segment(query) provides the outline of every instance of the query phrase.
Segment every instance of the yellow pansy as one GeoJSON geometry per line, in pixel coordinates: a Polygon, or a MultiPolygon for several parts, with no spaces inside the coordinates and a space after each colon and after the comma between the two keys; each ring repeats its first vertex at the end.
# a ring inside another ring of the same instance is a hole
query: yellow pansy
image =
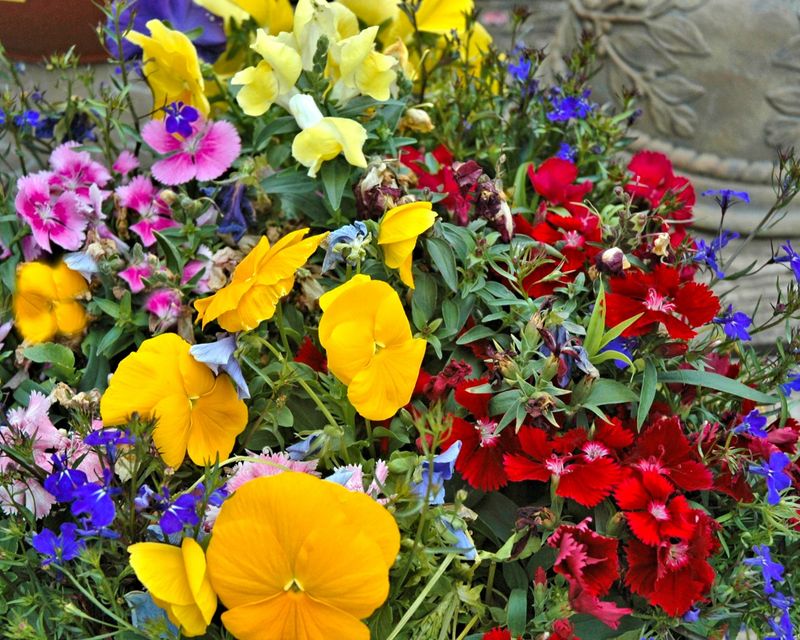
{"type": "Polygon", "coordinates": [[[305,264],[328,233],[304,238],[310,229],[306,228],[289,233],[272,246],[264,236],[245,258],[236,266],[230,283],[209,297],[197,300],[193,303],[203,326],[214,320],[225,330],[231,332],[255,329],[261,322],[272,317],[279,300],[288,293],[294,285],[296,271],[305,264]]]}
{"type": "Polygon", "coordinates": [[[389,591],[388,571],[395,561],[401,541],[397,524],[387,510],[365,494],[352,492],[339,485],[303,473],[286,472],[273,476],[253,479],[241,486],[223,504],[214,525],[207,553],[209,575],[214,589],[227,609],[222,615],[222,623],[237,640],[260,640],[266,637],[284,640],[370,640],[369,629],[360,621],[371,615],[387,598],[389,591]],[[242,559],[242,549],[247,549],[246,561],[242,559]]]}
{"type": "Polygon", "coordinates": [[[273,36],[269,36],[264,30],[258,30],[255,43],[250,46],[264,59],[254,67],[248,67],[234,75],[230,82],[234,85],[244,85],[235,98],[245,113],[251,116],[262,116],[275,101],[291,92],[302,70],[302,63],[299,55],[296,51],[273,36]]]}
{"type": "Polygon", "coordinates": [[[135,412],[146,419],[156,418],[157,422],[153,431],[153,440],[165,464],[176,468],[180,466],[187,452],[191,460],[198,465],[210,464],[228,457],[234,445],[236,436],[243,431],[247,421],[247,407],[238,397],[235,385],[226,374],[214,375],[209,367],[195,360],[190,353],[190,345],[178,335],[169,333],[145,340],[136,351],[125,357],[120,363],[101,399],[100,408],[102,420],[106,426],[125,424],[135,412]]]}
{"type": "Polygon", "coordinates": [[[419,201],[398,206],[386,212],[380,222],[378,240],[383,250],[385,264],[390,268],[399,269],[400,278],[409,288],[414,288],[414,283],[412,271],[412,255],[419,235],[423,233],[433,226],[436,218],[431,202],[419,201]]]}
{"type": "Polygon", "coordinates": [[[194,0],[195,3],[228,22],[232,20],[239,23],[245,22],[252,17],[257,24],[273,35],[283,31],[291,31],[293,22],[293,12],[289,0],[194,0]]]}
{"type": "Polygon", "coordinates": [[[340,3],[352,11],[361,21],[370,26],[379,26],[389,20],[394,20],[399,12],[398,0],[339,0],[340,3]]]}
{"type": "Polygon", "coordinates": [[[308,167],[308,176],[315,177],[323,162],[330,160],[343,153],[349,164],[363,168],[368,165],[363,152],[363,146],[367,138],[367,132],[361,124],[354,120],[336,117],[324,117],[311,96],[299,94],[290,99],[289,108],[302,130],[295,138],[292,145],[292,155],[302,165],[308,167]]]}
{"type": "Polygon", "coordinates": [[[158,20],[150,20],[146,24],[151,36],[132,31],[127,34],[126,38],[143,49],[143,73],[153,94],[154,117],[163,117],[164,113],[160,108],[177,101],[181,101],[194,107],[205,116],[209,114],[210,106],[205,94],[205,87],[196,50],[189,38],[179,31],[170,29],[158,20]]]}
{"type": "Polygon", "coordinates": [[[304,69],[309,70],[313,67],[313,59],[316,53],[319,40],[323,35],[328,39],[329,46],[334,44],[345,38],[355,35],[359,32],[358,20],[355,14],[342,4],[327,2],[327,0],[299,0],[294,12],[293,34],[294,40],[302,58],[304,69]]]}
{"type": "MultiPolygon", "coordinates": [[[[415,22],[418,30],[425,33],[448,34],[454,31],[461,34],[466,26],[466,15],[474,10],[474,0],[421,0],[415,14],[415,22]]],[[[400,11],[385,36],[385,42],[392,42],[398,37],[404,41],[408,40],[415,30],[406,13],[400,11]]]]}
{"type": "Polygon", "coordinates": [[[348,398],[360,415],[371,420],[382,420],[390,418],[410,400],[426,348],[426,340],[412,337],[410,326],[398,294],[387,282],[371,280],[368,276],[360,275],[321,296],[319,303],[323,311],[319,327],[319,339],[327,354],[329,370],[348,387],[348,398]]]}
{"type": "Polygon", "coordinates": [[[384,101],[390,98],[390,89],[396,78],[396,73],[393,68],[398,62],[395,58],[379,53],[375,50],[375,40],[379,28],[375,26],[366,29],[358,34],[342,40],[329,48],[328,72],[335,81],[331,93],[332,98],[340,102],[345,102],[360,94],[367,95],[379,101],[384,101]]]}
{"type": "Polygon", "coordinates": [[[165,610],[172,623],[176,625],[184,636],[191,637],[203,635],[217,608],[217,597],[212,588],[207,573],[206,559],[202,548],[194,539],[187,537],[182,540],[180,548],[167,544],[151,542],[138,543],[129,546],[130,564],[139,580],[148,590],[155,604],[165,610]]]}
{"type": "Polygon", "coordinates": [[[59,334],[68,336],[81,333],[87,324],[87,317],[84,309],[76,299],[88,293],[88,286],[85,279],[62,262],[53,267],[40,262],[29,262],[21,265],[17,273],[16,288],[13,299],[14,324],[25,340],[31,343],[38,343],[47,341],[59,334]]]}

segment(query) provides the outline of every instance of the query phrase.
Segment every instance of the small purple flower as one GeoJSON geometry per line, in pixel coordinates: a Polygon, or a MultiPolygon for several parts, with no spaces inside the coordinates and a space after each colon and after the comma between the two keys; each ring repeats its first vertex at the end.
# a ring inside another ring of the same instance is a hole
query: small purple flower
{"type": "Polygon", "coordinates": [[[783,395],[787,397],[791,395],[793,392],[800,391],[800,372],[794,372],[787,375],[787,382],[780,386],[783,395]]]}
{"type": "Polygon", "coordinates": [[[696,608],[691,608],[687,613],[683,615],[683,620],[688,623],[693,623],[697,622],[700,618],[700,610],[696,608]]]}
{"type": "Polygon", "coordinates": [[[236,340],[234,336],[228,336],[211,343],[193,345],[190,349],[190,353],[195,360],[206,365],[217,375],[222,370],[228,374],[236,386],[239,399],[250,399],[250,392],[239,363],[234,356],[236,348],[236,340]]]}
{"type": "Polygon", "coordinates": [[[742,433],[746,433],[752,436],[762,438],[766,438],[768,435],[764,428],[767,423],[767,418],[761,415],[759,411],[754,409],[749,413],[745,417],[743,421],[733,429],[733,432],[738,434],[742,433]]]}
{"type": "Polygon", "coordinates": [[[35,129],[39,123],[40,117],[40,113],[34,110],[26,110],[26,111],[14,117],[14,122],[17,127],[21,128],[30,127],[35,129]]]}
{"type": "Polygon", "coordinates": [[[102,530],[109,526],[114,520],[116,511],[112,496],[120,492],[120,490],[110,486],[111,473],[106,469],[103,484],[97,483],[88,483],[83,485],[75,490],[71,509],[71,513],[76,517],[82,514],[87,514],[87,519],[93,530],[102,530]]]}
{"type": "Polygon", "coordinates": [[[738,202],[750,203],[750,198],[749,193],[745,191],[738,191],[727,189],[720,189],[718,190],[706,190],[700,195],[707,197],[714,196],[722,211],[722,215],[724,215],[728,208],[738,202]]]}
{"type": "Polygon", "coordinates": [[[85,473],[77,469],[72,469],[67,467],[66,455],[60,456],[54,453],[52,457],[53,471],[44,481],[43,485],[46,490],[54,496],[57,502],[70,502],[73,500],[77,490],[86,484],[88,480],[85,473]]]}
{"type": "Polygon", "coordinates": [[[107,458],[111,464],[116,460],[117,454],[117,448],[122,445],[130,445],[134,444],[134,440],[129,431],[122,431],[118,429],[107,428],[96,430],[87,435],[84,439],[84,443],[88,446],[93,447],[101,447],[105,449],[107,458]]]}
{"type": "Polygon", "coordinates": [[[766,636],[763,640],[795,640],[794,629],[789,613],[784,611],[777,622],[776,620],[770,618],[768,621],[775,635],[771,636],[766,636]]]}
{"type": "Polygon", "coordinates": [[[588,101],[590,90],[586,89],[581,96],[560,96],[560,90],[555,96],[551,98],[552,109],[546,115],[547,119],[552,122],[565,122],[574,119],[585,119],[596,106],[588,101]]]}
{"type": "Polygon", "coordinates": [[[460,452],[462,444],[459,439],[445,451],[433,458],[432,472],[428,459],[424,460],[421,465],[421,482],[411,485],[412,492],[423,499],[429,494],[430,505],[443,505],[445,495],[444,482],[452,478],[456,460],[460,452]]]}
{"type": "Polygon", "coordinates": [[[765,477],[768,491],[767,502],[771,505],[777,505],[780,501],[780,491],[784,490],[791,486],[791,478],[784,470],[791,461],[787,454],[779,451],[771,454],[768,461],[757,465],[750,465],[750,472],[765,477]]]}
{"type": "Polygon", "coordinates": [[[577,159],[577,151],[571,146],[566,142],[562,142],[559,147],[558,151],[556,152],[555,157],[573,162],[577,159]]]}
{"type": "Polygon", "coordinates": [[[169,535],[182,531],[185,525],[194,526],[199,523],[199,517],[197,513],[198,496],[194,492],[179,496],[175,501],[171,503],[165,508],[159,521],[159,525],[164,534],[169,535]]]}
{"type": "Polygon", "coordinates": [[[770,603],[778,609],[784,612],[789,612],[794,604],[794,598],[787,596],[780,592],[775,592],[769,599],[770,603]]]}
{"type": "Polygon", "coordinates": [[[753,550],[755,557],[751,558],[747,558],[743,560],[744,564],[751,566],[760,568],[764,582],[764,593],[767,595],[773,594],[775,590],[773,586],[773,582],[783,582],[784,578],[783,573],[784,569],[783,565],[772,560],[770,549],[767,545],[754,545],[753,550]]]}
{"type": "Polygon", "coordinates": [[[5,126],[7,119],[7,117],[5,112],[1,107],[0,109],[0,127],[1,127],[5,126]]]}
{"type": "Polygon", "coordinates": [[[246,193],[245,184],[237,183],[223,187],[220,191],[218,198],[219,209],[223,212],[223,216],[218,225],[218,233],[223,234],[229,234],[238,242],[246,232],[253,217],[253,207],[246,193]]]}
{"type": "Polygon", "coordinates": [[[507,69],[512,78],[518,82],[522,83],[526,83],[529,79],[532,66],[530,58],[528,54],[523,50],[519,50],[519,57],[509,62],[507,69]]]}
{"type": "Polygon", "coordinates": [[[39,533],[32,535],[32,545],[39,554],[44,556],[41,563],[43,567],[53,563],[57,565],[71,560],[78,556],[85,545],[84,541],[76,538],[76,525],[72,523],[62,523],[58,535],[50,529],[45,528],[39,533]]]}
{"type": "Polygon", "coordinates": [[[729,305],[727,311],[720,316],[714,318],[713,323],[721,325],[725,333],[729,338],[744,341],[752,340],[748,330],[753,321],[745,312],[734,312],[732,305],[729,305]]]}
{"type": "Polygon", "coordinates": [[[718,278],[722,279],[726,275],[719,269],[717,255],[730,241],[739,237],[738,233],[724,230],[709,244],[702,239],[696,240],[696,246],[697,250],[693,257],[693,261],[704,263],[713,270],[718,278]]]}
{"type": "Polygon", "coordinates": [[[149,485],[143,484],[139,489],[134,500],[135,511],[140,512],[149,509],[152,500],[156,498],[157,494],[149,485]]]}
{"type": "Polygon", "coordinates": [[[286,452],[290,459],[294,461],[302,461],[319,454],[322,449],[320,434],[313,434],[296,443],[287,447],[286,452]]]}
{"type": "MultiPolygon", "coordinates": [[[[635,338],[629,338],[617,337],[609,342],[601,349],[601,353],[607,351],[615,351],[627,356],[630,360],[634,359],[633,351],[638,345],[638,340],[635,338]]],[[[620,369],[625,369],[629,367],[628,363],[623,360],[616,359],[614,362],[615,366],[620,369]]]]}
{"type": "Polygon", "coordinates": [[[780,247],[786,252],[786,256],[777,257],[773,260],[776,262],[788,262],[798,282],[800,283],[800,255],[793,248],[790,241],[780,247]]]}
{"type": "Polygon", "coordinates": [[[163,109],[166,113],[165,122],[165,127],[168,134],[177,134],[185,138],[191,137],[193,133],[192,123],[196,122],[200,116],[199,112],[193,107],[182,102],[178,101],[164,107],[163,109]]]}

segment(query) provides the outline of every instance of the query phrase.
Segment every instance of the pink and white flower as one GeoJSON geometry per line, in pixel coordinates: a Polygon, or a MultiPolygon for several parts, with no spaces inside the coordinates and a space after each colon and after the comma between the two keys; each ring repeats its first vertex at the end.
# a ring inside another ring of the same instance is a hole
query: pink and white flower
{"type": "Polygon", "coordinates": [[[16,184],[18,192],[15,201],[17,215],[30,226],[35,244],[46,251],[51,253],[51,241],[66,250],[76,250],[80,248],[85,238],[85,232],[88,222],[86,215],[88,208],[86,202],[75,193],[68,191],[58,192],[52,189],[50,182],[53,176],[52,172],[40,172],[20,177],[16,184]]]}
{"type": "Polygon", "coordinates": [[[266,450],[250,461],[239,462],[233,468],[232,472],[225,485],[230,494],[248,481],[259,477],[276,475],[285,471],[294,471],[318,476],[320,475],[316,470],[318,460],[299,461],[293,460],[283,452],[271,453],[266,450]]]}
{"type": "Polygon", "coordinates": [[[107,168],[92,159],[90,153],[86,151],[76,151],[75,147],[80,145],[72,140],[61,145],[52,152],[49,159],[52,171],[49,180],[51,185],[65,192],[73,192],[84,198],[88,198],[89,190],[92,185],[102,188],[111,180],[111,176],[107,168]]]}
{"type": "Polygon", "coordinates": [[[118,276],[126,282],[130,289],[131,293],[138,293],[145,289],[145,284],[142,280],[153,275],[153,267],[149,262],[145,261],[132,264],[118,273],[118,276]]]}
{"type": "Polygon", "coordinates": [[[208,121],[198,120],[192,124],[192,134],[185,138],[178,133],[172,134],[166,130],[166,120],[152,120],[145,125],[142,131],[142,137],[157,153],[167,156],[153,164],[152,174],[159,182],[169,185],[183,184],[192,180],[205,181],[216,179],[225,172],[239,155],[241,148],[240,138],[234,126],[226,121],[208,121]]]}
{"type": "Polygon", "coordinates": [[[16,515],[21,506],[33,513],[35,518],[39,519],[48,515],[56,499],[36,480],[31,478],[12,480],[0,486],[0,508],[6,515],[16,515]]]}
{"type": "Polygon", "coordinates": [[[171,219],[171,210],[168,204],[159,196],[159,192],[148,177],[138,176],[131,180],[129,184],[119,187],[116,191],[121,206],[132,210],[138,213],[141,219],[129,227],[141,238],[143,246],[150,247],[156,242],[153,232],[179,226],[177,222],[171,219]]]}
{"type": "Polygon", "coordinates": [[[128,150],[123,150],[112,165],[112,170],[123,176],[125,176],[140,166],[139,161],[133,153],[128,150]]]}
{"type": "Polygon", "coordinates": [[[174,289],[159,289],[151,294],[148,298],[145,304],[145,309],[151,314],[150,329],[159,333],[172,326],[176,323],[181,313],[182,306],[180,292],[174,289]]]}

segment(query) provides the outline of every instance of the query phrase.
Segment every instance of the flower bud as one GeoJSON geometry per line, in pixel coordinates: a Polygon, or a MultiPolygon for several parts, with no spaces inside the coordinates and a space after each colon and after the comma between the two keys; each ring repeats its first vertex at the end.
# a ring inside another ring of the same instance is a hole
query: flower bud
{"type": "Polygon", "coordinates": [[[612,247],[599,254],[596,259],[597,267],[601,272],[610,275],[620,275],[626,269],[630,267],[630,263],[622,250],[616,247],[612,247]]]}
{"type": "Polygon", "coordinates": [[[414,108],[408,108],[400,122],[400,129],[404,128],[416,132],[423,133],[427,133],[433,130],[434,126],[428,113],[422,109],[414,108]]]}

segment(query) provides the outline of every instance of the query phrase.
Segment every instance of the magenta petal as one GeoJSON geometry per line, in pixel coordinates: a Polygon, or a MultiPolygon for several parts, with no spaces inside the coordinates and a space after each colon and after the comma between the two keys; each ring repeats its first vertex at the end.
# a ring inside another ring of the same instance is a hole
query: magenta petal
{"type": "Polygon", "coordinates": [[[142,136],[145,142],[156,151],[163,154],[180,150],[182,147],[182,141],[166,131],[165,121],[161,120],[152,120],[142,127],[142,136]]]}
{"type": "Polygon", "coordinates": [[[144,247],[151,247],[156,241],[155,237],[153,234],[152,224],[150,220],[146,219],[138,222],[130,226],[130,230],[136,233],[140,238],[144,247]]]}
{"type": "Polygon", "coordinates": [[[195,156],[196,171],[197,179],[201,181],[213,180],[223,174],[237,158],[241,150],[241,144],[239,136],[233,125],[225,121],[220,121],[212,123],[200,141],[195,156]]]}
{"type": "Polygon", "coordinates": [[[112,169],[123,176],[139,167],[139,162],[133,153],[127,150],[123,150],[119,155],[112,166],[112,169]]]}
{"type": "Polygon", "coordinates": [[[196,174],[196,169],[191,157],[188,153],[177,153],[177,154],[159,161],[154,164],[151,170],[154,177],[160,182],[167,185],[176,185],[185,183],[195,178],[196,174]]]}

